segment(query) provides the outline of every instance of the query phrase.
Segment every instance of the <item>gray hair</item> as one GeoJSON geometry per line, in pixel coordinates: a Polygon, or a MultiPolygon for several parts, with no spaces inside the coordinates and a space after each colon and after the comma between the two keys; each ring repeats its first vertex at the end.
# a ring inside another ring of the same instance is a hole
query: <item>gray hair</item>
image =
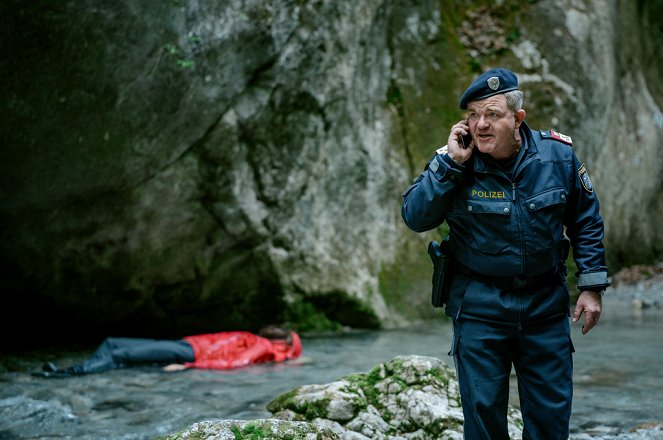
{"type": "Polygon", "coordinates": [[[514,90],[505,93],[507,103],[507,107],[514,113],[522,108],[523,100],[523,92],[519,90],[514,90]]]}

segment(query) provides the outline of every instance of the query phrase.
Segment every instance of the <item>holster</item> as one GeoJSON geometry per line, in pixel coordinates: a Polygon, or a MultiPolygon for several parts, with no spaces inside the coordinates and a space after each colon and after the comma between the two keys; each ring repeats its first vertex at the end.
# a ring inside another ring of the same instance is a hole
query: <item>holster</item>
{"type": "Polygon", "coordinates": [[[433,263],[432,292],[431,302],[434,307],[442,307],[448,302],[450,285],[451,285],[453,270],[453,258],[449,255],[448,242],[448,236],[440,243],[433,241],[428,244],[428,253],[433,263]]]}

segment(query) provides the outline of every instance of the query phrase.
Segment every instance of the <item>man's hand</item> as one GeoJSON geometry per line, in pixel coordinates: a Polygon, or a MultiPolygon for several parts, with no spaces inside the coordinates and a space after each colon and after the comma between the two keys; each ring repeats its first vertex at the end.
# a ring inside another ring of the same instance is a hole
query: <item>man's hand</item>
{"type": "Polygon", "coordinates": [[[474,148],[474,139],[472,142],[465,150],[460,143],[460,137],[470,133],[470,129],[465,120],[463,120],[453,125],[449,136],[447,144],[449,157],[457,163],[462,164],[468,160],[471,156],[474,148]]]}
{"type": "Polygon", "coordinates": [[[584,312],[584,323],[582,327],[582,335],[587,334],[599,321],[602,309],[602,302],[601,295],[596,292],[590,291],[582,291],[577,301],[574,313],[573,314],[573,322],[576,323],[584,312]]]}
{"type": "Polygon", "coordinates": [[[169,372],[173,372],[182,371],[188,368],[185,365],[181,364],[171,364],[163,367],[163,371],[169,372]]]}

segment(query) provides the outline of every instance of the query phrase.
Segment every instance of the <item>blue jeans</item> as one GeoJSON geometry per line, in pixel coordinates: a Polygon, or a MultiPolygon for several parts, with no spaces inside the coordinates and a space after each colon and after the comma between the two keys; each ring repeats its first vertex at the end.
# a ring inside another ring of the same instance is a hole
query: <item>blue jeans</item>
{"type": "Polygon", "coordinates": [[[85,373],[94,373],[139,364],[159,364],[163,365],[175,363],[194,362],[193,350],[190,344],[183,340],[163,340],[132,338],[106,338],[91,357],[80,365],[85,373]]]}

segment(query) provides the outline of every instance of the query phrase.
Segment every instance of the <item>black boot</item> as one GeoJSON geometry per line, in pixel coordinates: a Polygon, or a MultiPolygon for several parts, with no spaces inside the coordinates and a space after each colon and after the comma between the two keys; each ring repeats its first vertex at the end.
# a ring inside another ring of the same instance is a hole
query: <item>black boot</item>
{"type": "Polygon", "coordinates": [[[33,377],[34,376],[49,378],[66,378],[68,377],[85,375],[86,373],[81,365],[74,365],[63,369],[59,369],[51,363],[47,367],[46,363],[43,367],[44,371],[40,372],[32,373],[33,377]]]}
{"type": "Polygon", "coordinates": [[[42,371],[45,372],[54,372],[58,370],[57,366],[53,363],[51,362],[47,362],[42,365],[42,371]]]}

